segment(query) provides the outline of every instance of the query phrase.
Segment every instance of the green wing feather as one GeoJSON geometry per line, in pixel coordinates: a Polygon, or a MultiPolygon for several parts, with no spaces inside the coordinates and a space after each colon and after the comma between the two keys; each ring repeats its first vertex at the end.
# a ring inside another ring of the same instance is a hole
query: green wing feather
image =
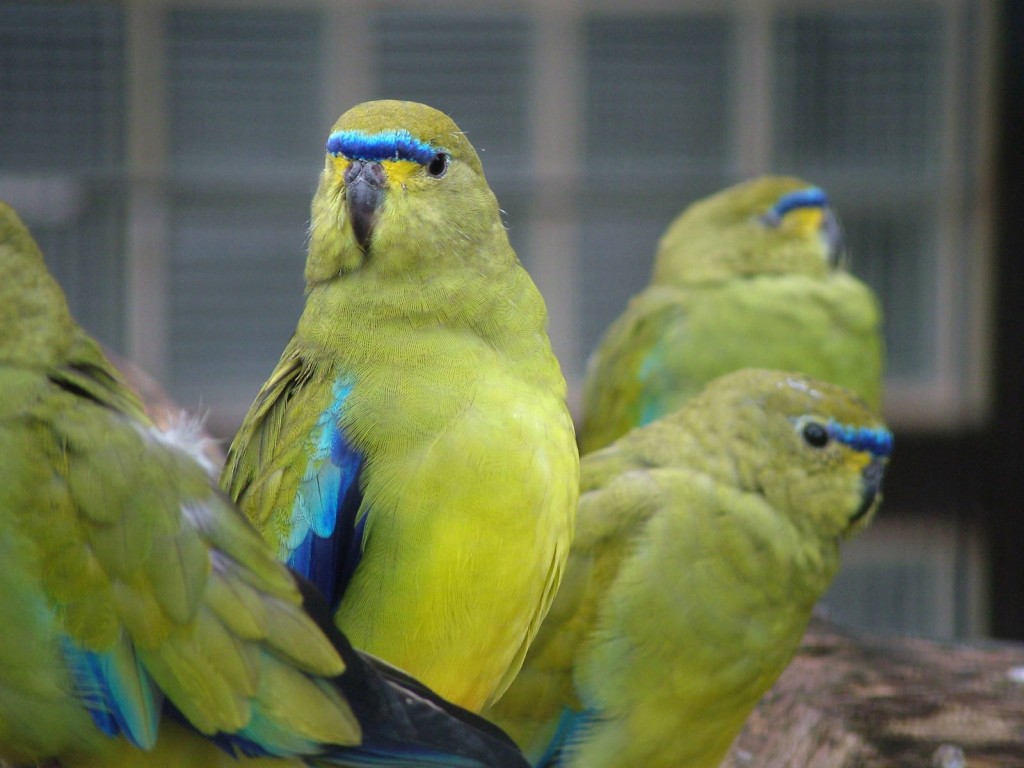
{"type": "Polygon", "coordinates": [[[3,531],[20,545],[3,578],[18,595],[5,595],[2,620],[7,627],[24,620],[11,612],[28,602],[41,619],[28,627],[20,645],[0,643],[0,667],[41,669],[34,694],[13,693],[0,704],[0,711],[21,696],[28,704],[45,704],[46,713],[18,733],[16,718],[0,717],[0,754],[24,761],[80,748],[85,741],[100,749],[99,731],[81,718],[83,700],[106,728],[118,728],[140,747],[151,747],[156,739],[160,690],[204,733],[244,734],[281,709],[275,698],[288,691],[291,723],[300,722],[297,738],[341,744],[359,743],[361,731],[347,703],[326,679],[345,671],[339,654],[302,607],[302,597],[293,579],[238,511],[214,489],[195,458],[149,424],[138,401],[92,341],[71,320],[60,289],[46,271],[38,250],[10,209],[2,207],[0,275],[10,278],[4,296],[6,326],[1,336],[0,448],[5,458],[0,503],[3,531]]]}

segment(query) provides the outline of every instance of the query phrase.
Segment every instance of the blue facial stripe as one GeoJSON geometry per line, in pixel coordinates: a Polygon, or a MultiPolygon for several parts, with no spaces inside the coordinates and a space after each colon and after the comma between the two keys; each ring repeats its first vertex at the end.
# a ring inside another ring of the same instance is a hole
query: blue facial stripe
{"type": "Polygon", "coordinates": [[[826,193],[818,187],[810,187],[791,192],[781,197],[770,210],[762,216],[762,220],[767,226],[778,227],[785,215],[794,210],[802,208],[825,208],[829,203],[826,193]]]}
{"type": "Polygon", "coordinates": [[[284,545],[283,557],[290,567],[315,584],[332,607],[336,607],[361,557],[365,517],[356,521],[362,501],[359,479],[363,464],[362,455],[350,445],[338,425],[351,386],[340,380],[334,384],[331,404],[319,418],[311,435],[314,447],[293,503],[289,536],[284,545]]]}
{"type": "Polygon", "coordinates": [[[858,451],[866,451],[877,457],[887,457],[891,455],[894,443],[892,433],[885,429],[876,428],[853,427],[830,420],[828,424],[828,431],[831,438],[858,451]]]}
{"type": "Polygon", "coordinates": [[[354,160],[374,161],[393,160],[407,160],[423,165],[429,164],[437,154],[443,150],[417,138],[404,129],[383,131],[373,134],[355,130],[338,131],[331,134],[327,142],[327,152],[334,156],[342,156],[354,160]]]}

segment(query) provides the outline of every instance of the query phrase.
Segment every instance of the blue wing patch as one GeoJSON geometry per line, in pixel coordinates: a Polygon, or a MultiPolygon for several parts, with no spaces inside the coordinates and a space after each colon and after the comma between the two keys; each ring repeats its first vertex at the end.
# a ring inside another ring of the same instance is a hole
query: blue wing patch
{"type": "Polygon", "coordinates": [[[339,424],[345,401],[351,391],[351,386],[340,380],[334,386],[331,405],[318,420],[310,437],[315,448],[299,486],[290,521],[290,535],[286,543],[284,556],[289,566],[316,585],[333,609],[339,602],[361,556],[365,516],[357,521],[362,495],[359,482],[363,461],[362,455],[348,444],[339,424]]]}
{"type": "Polygon", "coordinates": [[[663,363],[663,343],[660,339],[650,349],[644,359],[637,374],[637,379],[642,384],[643,394],[641,401],[641,411],[638,422],[635,426],[644,426],[663,417],[668,410],[663,393],[671,393],[675,390],[671,381],[665,381],[668,372],[663,363]]]}
{"type": "Polygon", "coordinates": [[[61,637],[61,645],[65,660],[71,673],[75,693],[87,709],[97,727],[105,734],[112,737],[123,736],[140,749],[151,750],[156,741],[163,696],[136,656],[133,647],[124,639],[110,650],[101,653],[85,650],[68,637],[61,637]]]}

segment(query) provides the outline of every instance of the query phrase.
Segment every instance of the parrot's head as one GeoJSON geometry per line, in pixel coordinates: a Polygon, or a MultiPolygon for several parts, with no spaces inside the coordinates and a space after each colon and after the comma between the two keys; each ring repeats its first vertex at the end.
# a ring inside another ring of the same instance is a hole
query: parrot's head
{"type": "Polygon", "coordinates": [[[0,362],[26,365],[45,364],[66,347],[74,327],[63,292],[48,271],[41,252],[28,230],[13,209],[5,203],[0,202],[0,362]]]}
{"type": "Polygon", "coordinates": [[[708,389],[716,389],[734,404],[733,422],[725,429],[735,449],[734,466],[738,468],[742,487],[762,493],[774,508],[791,515],[793,525],[822,540],[839,540],[867,525],[880,504],[882,479],[893,449],[893,436],[881,420],[855,395],[844,388],[794,373],[748,369],[719,378],[708,389]]]}
{"type": "Polygon", "coordinates": [[[814,277],[823,277],[842,266],[843,245],[840,225],[824,191],[798,178],[765,176],[736,185],[691,205],[670,226],[660,241],[654,267],[653,283],[683,285],[722,281],[737,278],[773,274],[803,274],[814,277]]]}
{"type": "Polygon", "coordinates": [[[444,269],[444,259],[455,261],[474,251],[479,252],[486,238],[505,237],[497,201],[488,186],[477,153],[455,123],[443,113],[420,103],[387,100],[368,102],[353,107],[339,118],[328,137],[325,165],[312,205],[309,258],[305,270],[309,286],[365,267],[397,274],[419,269],[432,270],[444,269]]]}

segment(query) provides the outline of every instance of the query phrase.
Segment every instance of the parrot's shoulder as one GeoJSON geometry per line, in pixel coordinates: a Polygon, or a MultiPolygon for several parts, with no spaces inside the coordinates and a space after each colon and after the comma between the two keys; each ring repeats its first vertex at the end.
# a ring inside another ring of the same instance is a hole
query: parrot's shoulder
{"type": "Polygon", "coordinates": [[[24,415],[31,405],[40,399],[40,398],[52,384],[48,381],[45,372],[18,366],[0,365],[0,389],[5,394],[0,400],[0,422],[7,423],[24,415]]]}
{"type": "Polygon", "coordinates": [[[694,294],[693,289],[659,285],[649,287],[632,298],[624,311],[609,327],[604,337],[596,349],[590,364],[595,369],[595,374],[610,366],[619,367],[621,359],[642,359],[646,350],[660,339],[666,328],[685,320],[694,294]]]}
{"type": "Polygon", "coordinates": [[[305,358],[297,350],[286,351],[268,379],[261,387],[255,398],[243,428],[250,424],[254,426],[265,421],[270,413],[287,405],[296,390],[300,388],[309,378],[313,369],[305,363],[305,358]]]}
{"type": "Polygon", "coordinates": [[[586,453],[610,443],[633,427],[646,421],[644,393],[651,388],[651,374],[660,369],[664,349],[671,351],[688,331],[691,297],[691,290],[672,286],[652,286],[631,299],[627,308],[609,327],[588,361],[583,388],[583,421],[580,432],[581,449],[586,453]]]}
{"type": "Polygon", "coordinates": [[[616,578],[623,561],[630,557],[651,521],[671,502],[671,493],[676,490],[677,472],[673,469],[649,469],[634,467],[619,472],[601,484],[580,494],[575,538],[570,557],[570,568],[576,575],[566,578],[570,585],[566,593],[566,602],[572,601],[575,588],[575,611],[585,617],[584,622],[589,630],[598,606],[611,584],[616,578]],[[580,574],[587,574],[581,581],[580,574]]]}
{"type": "Polygon", "coordinates": [[[282,487],[282,468],[294,465],[306,450],[311,433],[333,396],[332,378],[336,375],[330,368],[313,365],[297,350],[289,349],[257,395],[228,452],[221,483],[225,490],[248,510],[273,506],[280,494],[288,491],[282,487]]]}
{"type": "Polygon", "coordinates": [[[851,329],[867,334],[877,334],[882,320],[882,308],[878,297],[869,286],[850,273],[838,272],[825,282],[824,292],[830,298],[837,319],[851,329]]]}
{"type": "Polygon", "coordinates": [[[876,333],[881,320],[881,309],[877,297],[868,285],[844,270],[837,270],[823,277],[794,273],[758,275],[710,285],[703,291],[691,291],[692,305],[695,311],[713,317],[720,317],[726,308],[752,319],[764,317],[767,322],[772,322],[772,318],[785,318],[787,322],[808,320],[816,313],[834,325],[846,328],[851,332],[876,333]]]}
{"type": "Polygon", "coordinates": [[[566,570],[551,609],[539,632],[530,656],[549,656],[544,666],[570,665],[579,645],[590,631],[603,594],[614,579],[621,563],[632,549],[636,537],[661,506],[663,489],[646,472],[636,471],[621,474],[605,485],[585,492],[580,497],[577,515],[575,535],[566,570]]]}
{"type": "Polygon", "coordinates": [[[141,401],[124,380],[121,374],[109,361],[98,344],[81,329],[76,329],[66,357],[61,363],[50,369],[49,376],[55,383],[69,391],[126,416],[141,423],[148,423],[141,401]]]}
{"type": "MultiPolygon", "coordinates": [[[[574,667],[596,624],[605,595],[647,521],[658,509],[660,490],[642,471],[625,471],[598,480],[591,476],[589,488],[585,488],[579,503],[575,537],[564,576],[551,608],[528,652],[525,664],[514,684],[488,715],[512,733],[529,755],[540,754],[553,736],[558,722],[566,710],[578,711],[582,706],[574,679],[574,667]]],[[[593,474],[594,455],[583,462],[593,474]]],[[[617,465],[621,457],[613,456],[608,463],[617,465]]]]}
{"type": "Polygon", "coordinates": [[[620,542],[628,539],[630,532],[657,511],[663,490],[654,473],[636,462],[629,461],[615,455],[592,454],[585,459],[581,476],[581,488],[574,551],[588,552],[601,550],[607,542],[620,542]]]}

